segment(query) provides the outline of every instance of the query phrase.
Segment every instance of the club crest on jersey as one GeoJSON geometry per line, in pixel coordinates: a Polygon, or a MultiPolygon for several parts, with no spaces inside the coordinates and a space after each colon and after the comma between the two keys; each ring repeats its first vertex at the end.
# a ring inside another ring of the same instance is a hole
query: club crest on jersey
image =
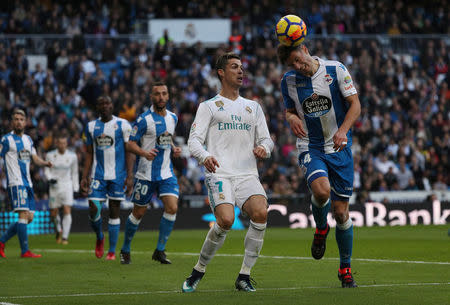
{"type": "Polygon", "coordinates": [[[225,195],[222,193],[219,194],[219,199],[224,200],[225,200],[225,195]]]}
{"type": "Polygon", "coordinates": [[[224,111],[224,107],[223,109],[224,104],[223,101],[219,101],[221,100],[217,101],[216,100],[215,104],[219,109],[219,111],[224,111]]]}
{"type": "Polygon", "coordinates": [[[252,109],[248,106],[247,105],[245,109],[248,113],[252,113],[252,109]]]}
{"type": "Polygon", "coordinates": [[[332,105],[330,97],[325,96],[314,93],[312,95],[307,98],[302,102],[302,106],[304,114],[309,117],[319,117],[329,112],[331,108],[332,105]]]}
{"type": "Polygon", "coordinates": [[[331,85],[333,81],[333,78],[329,75],[331,74],[326,74],[324,77],[325,82],[329,85],[331,85]]]}
{"type": "Polygon", "coordinates": [[[157,146],[158,148],[165,149],[170,149],[172,144],[172,135],[166,131],[165,132],[158,136],[156,140],[157,146]]]}
{"type": "Polygon", "coordinates": [[[97,149],[101,150],[105,150],[113,146],[114,142],[113,138],[107,135],[103,134],[102,134],[95,139],[97,147],[97,149]]]}
{"type": "Polygon", "coordinates": [[[19,154],[19,159],[23,161],[29,161],[31,158],[31,152],[27,150],[23,149],[24,150],[19,151],[18,156],[19,154]]]}
{"type": "Polygon", "coordinates": [[[119,128],[119,127],[117,123],[116,124],[115,123],[113,127],[115,131],[116,130],[119,128]]]}

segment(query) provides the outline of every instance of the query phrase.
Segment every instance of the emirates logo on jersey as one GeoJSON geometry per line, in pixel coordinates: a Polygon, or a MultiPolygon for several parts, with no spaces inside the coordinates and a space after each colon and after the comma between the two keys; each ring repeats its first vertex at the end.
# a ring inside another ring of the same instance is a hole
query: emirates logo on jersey
{"type": "Polygon", "coordinates": [[[314,93],[313,94],[302,102],[302,106],[304,114],[309,117],[319,117],[329,112],[331,108],[332,105],[330,97],[325,96],[314,93]]]}
{"type": "Polygon", "coordinates": [[[114,139],[108,135],[102,134],[95,139],[96,143],[97,149],[104,150],[105,150],[113,146],[114,144],[114,139]]]}
{"type": "Polygon", "coordinates": [[[24,150],[19,151],[18,154],[20,160],[22,161],[26,161],[26,162],[30,161],[31,157],[31,152],[27,150],[23,149],[24,150]]]}

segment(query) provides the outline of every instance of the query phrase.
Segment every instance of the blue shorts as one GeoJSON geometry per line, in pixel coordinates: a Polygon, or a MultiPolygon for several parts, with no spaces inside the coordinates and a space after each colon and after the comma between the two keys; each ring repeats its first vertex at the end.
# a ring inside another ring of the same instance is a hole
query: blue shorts
{"type": "Polygon", "coordinates": [[[348,201],[352,194],[353,190],[354,170],[352,153],[350,148],[346,147],[342,151],[334,153],[328,154],[312,150],[301,153],[299,157],[299,166],[306,169],[305,176],[309,187],[314,180],[320,177],[328,177],[331,188],[330,200],[337,200],[348,201]]]}
{"type": "Polygon", "coordinates": [[[91,182],[90,188],[88,196],[88,200],[95,200],[104,201],[108,198],[114,200],[125,200],[124,190],[124,186],[125,182],[123,179],[109,180],[101,180],[93,179],[91,182]]]}
{"type": "Polygon", "coordinates": [[[12,203],[13,211],[28,210],[35,210],[35,206],[34,193],[32,188],[28,186],[18,185],[20,186],[14,186],[8,187],[8,191],[9,197],[12,203]]]}
{"type": "Polygon", "coordinates": [[[150,181],[146,180],[136,179],[133,190],[131,200],[135,205],[145,206],[149,204],[153,195],[156,191],[159,197],[170,195],[178,198],[179,194],[179,188],[178,183],[176,177],[172,177],[167,179],[158,181],[150,181]]]}

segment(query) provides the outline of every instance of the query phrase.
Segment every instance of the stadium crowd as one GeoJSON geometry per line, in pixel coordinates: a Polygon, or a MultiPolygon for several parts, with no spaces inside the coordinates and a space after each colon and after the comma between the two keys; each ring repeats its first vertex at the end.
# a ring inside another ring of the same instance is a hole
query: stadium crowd
{"type": "MultiPolygon", "coordinates": [[[[340,39],[335,36],[327,38],[319,35],[373,33],[396,34],[425,33],[450,34],[450,12],[444,10],[445,0],[439,5],[413,1],[406,6],[405,1],[317,1],[310,7],[298,7],[296,2],[287,0],[280,3],[269,1],[202,1],[177,2],[172,6],[164,1],[128,1],[126,5],[117,0],[108,5],[101,1],[81,1],[77,8],[70,2],[48,1],[43,5],[7,2],[1,3],[0,34],[69,34],[71,38],[46,41],[47,67],[31,66],[27,57],[30,46],[20,39],[0,38],[0,131],[2,135],[10,131],[10,115],[14,107],[22,107],[28,114],[27,133],[33,138],[36,148],[41,155],[53,148],[54,135],[64,131],[69,135],[70,145],[77,153],[81,165],[84,160],[83,130],[88,121],[95,119],[94,99],[101,94],[110,94],[115,106],[115,114],[132,122],[142,112],[149,108],[149,89],[152,81],[163,80],[169,85],[171,108],[179,117],[176,141],[181,146],[185,145],[198,104],[217,94],[220,83],[214,71],[215,57],[227,51],[240,52],[246,73],[241,95],[259,101],[265,111],[270,132],[276,145],[271,159],[259,162],[261,180],[268,193],[284,195],[307,192],[303,174],[298,166],[295,139],[285,121],[279,82],[284,72],[277,59],[273,27],[279,17],[287,12],[305,16],[310,33],[320,34],[309,38],[306,42],[314,55],[344,63],[353,75],[362,105],[362,113],[353,130],[353,144],[355,175],[354,187],[362,203],[370,191],[405,190],[447,190],[449,186],[449,164],[450,130],[449,47],[444,39],[436,38],[403,39],[399,46],[370,37],[340,39]],[[191,46],[173,43],[169,33],[154,40],[132,40],[119,34],[131,34],[140,18],[224,17],[233,19],[233,35],[230,42],[212,50],[204,47],[200,42],[191,46]],[[84,39],[82,34],[107,34],[108,39],[84,39]]],[[[184,155],[173,163],[179,179],[181,194],[206,194],[203,184],[204,171],[184,148],[184,155]]],[[[42,170],[32,167],[36,198],[46,199],[48,185],[42,170]]],[[[6,179],[2,168],[0,202],[5,202],[6,179]]]]}

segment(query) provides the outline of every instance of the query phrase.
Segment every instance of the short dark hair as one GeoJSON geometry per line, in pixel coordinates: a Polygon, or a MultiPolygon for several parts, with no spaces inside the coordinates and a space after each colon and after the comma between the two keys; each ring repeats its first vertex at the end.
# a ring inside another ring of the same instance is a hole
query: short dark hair
{"type": "Polygon", "coordinates": [[[159,86],[167,86],[165,82],[161,81],[156,81],[152,83],[151,88],[152,89],[154,88],[152,87],[159,86]]]}
{"type": "Polygon", "coordinates": [[[102,101],[105,100],[112,103],[112,102],[111,98],[107,95],[102,95],[97,98],[97,103],[102,101]]]}
{"type": "Polygon", "coordinates": [[[288,46],[281,44],[280,43],[277,49],[277,54],[280,61],[283,65],[285,65],[287,61],[287,60],[292,52],[301,48],[302,44],[301,44],[297,46],[288,46]]]}
{"type": "Polygon", "coordinates": [[[19,108],[15,108],[12,113],[12,117],[14,117],[14,115],[18,114],[23,116],[26,117],[26,114],[24,110],[19,108]]]}
{"type": "Polygon", "coordinates": [[[217,58],[215,67],[218,78],[221,80],[221,78],[218,72],[219,68],[220,69],[224,70],[227,64],[230,59],[236,59],[241,60],[240,56],[238,54],[231,52],[229,52],[221,55],[217,58]]]}

